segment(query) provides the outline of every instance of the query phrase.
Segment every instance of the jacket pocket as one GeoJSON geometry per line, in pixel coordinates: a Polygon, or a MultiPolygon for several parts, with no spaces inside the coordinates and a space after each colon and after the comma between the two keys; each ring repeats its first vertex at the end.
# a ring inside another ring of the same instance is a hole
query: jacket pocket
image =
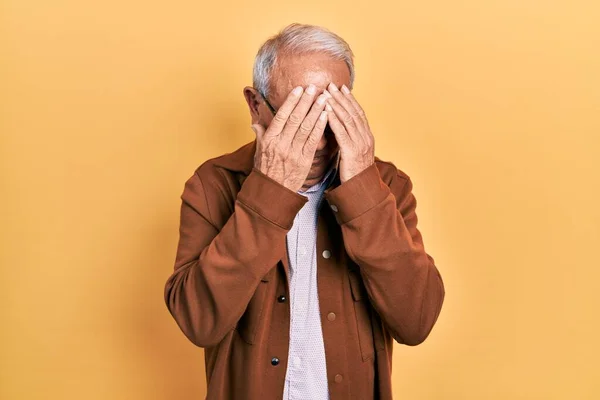
{"type": "Polygon", "coordinates": [[[348,273],[354,306],[355,316],[358,336],[362,359],[364,361],[374,357],[375,346],[374,345],[373,331],[371,319],[371,306],[363,283],[358,271],[354,271],[350,270],[348,273]]]}
{"type": "Polygon", "coordinates": [[[253,344],[255,341],[256,333],[261,320],[261,316],[263,311],[267,293],[268,283],[275,269],[273,269],[262,278],[244,313],[236,325],[236,329],[243,341],[249,344],[253,344]]]}

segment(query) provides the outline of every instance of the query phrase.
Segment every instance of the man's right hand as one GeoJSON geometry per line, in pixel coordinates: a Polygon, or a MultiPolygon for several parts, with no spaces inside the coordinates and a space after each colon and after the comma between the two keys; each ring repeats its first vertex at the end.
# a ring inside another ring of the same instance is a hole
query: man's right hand
{"type": "Polygon", "coordinates": [[[327,123],[327,113],[324,109],[327,97],[322,93],[315,102],[316,86],[310,85],[305,91],[300,87],[295,88],[288,96],[283,104],[279,109],[267,129],[258,124],[251,125],[257,136],[257,145],[254,160],[254,167],[267,176],[296,193],[303,186],[312,165],[314,155],[327,123]]]}

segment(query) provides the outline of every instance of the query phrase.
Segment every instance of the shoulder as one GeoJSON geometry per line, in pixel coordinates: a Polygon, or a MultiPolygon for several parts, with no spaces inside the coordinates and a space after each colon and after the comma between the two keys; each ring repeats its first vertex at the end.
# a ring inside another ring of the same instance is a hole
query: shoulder
{"type": "Polygon", "coordinates": [[[206,186],[220,186],[230,184],[240,180],[240,176],[246,176],[251,172],[254,161],[254,156],[256,141],[244,144],[244,145],[232,152],[208,159],[198,166],[190,179],[193,180],[200,180],[206,186]]]}
{"type": "Polygon", "coordinates": [[[198,166],[186,182],[182,196],[182,200],[197,209],[205,210],[215,226],[219,226],[227,216],[233,212],[233,205],[244,179],[252,169],[254,156],[254,142],[251,142],[230,153],[208,159],[198,166]]]}

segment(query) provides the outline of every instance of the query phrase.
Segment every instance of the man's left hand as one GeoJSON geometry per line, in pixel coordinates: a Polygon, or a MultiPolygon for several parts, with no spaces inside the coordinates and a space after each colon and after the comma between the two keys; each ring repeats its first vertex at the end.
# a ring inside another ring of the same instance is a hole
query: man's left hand
{"type": "Polygon", "coordinates": [[[365,112],[345,85],[340,90],[331,82],[325,92],[328,96],[327,104],[328,121],[340,148],[340,178],[342,183],[350,179],[370,166],[374,163],[374,138],[369,127],[365,112]]]}

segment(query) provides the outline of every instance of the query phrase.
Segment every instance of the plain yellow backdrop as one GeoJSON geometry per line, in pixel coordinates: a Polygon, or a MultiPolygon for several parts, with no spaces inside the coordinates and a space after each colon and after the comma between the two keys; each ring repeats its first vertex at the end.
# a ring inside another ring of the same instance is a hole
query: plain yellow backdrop
{"type": "Polygon", "coordinates": [[[598,1],[484,0],[407,2],[346,1],[256,2],[150,1],[3,0],[0,4],[1,165],[0,398],[4,400],[36,399],[143,400],[199,399],[205,396],[203,353],[184,338],[163,303],[163,286],[172,269],[178,234],[179,199],[184,182],[205,159],[232,151],[253,138],[241,88],[251,83],[252,59],[263,40],[294,21],[327,26],[350,42],[356,56],[356,95],[366,110],[375,135],[377,156],[391,161],[412,177],[426,249],[435,259],[445,281],[447,297],[438,323],[426,343],[414,348],[395,346],[393,377],[396,399],[600,399],[600,284],[600,166],[600,7],[598,1]]]}

